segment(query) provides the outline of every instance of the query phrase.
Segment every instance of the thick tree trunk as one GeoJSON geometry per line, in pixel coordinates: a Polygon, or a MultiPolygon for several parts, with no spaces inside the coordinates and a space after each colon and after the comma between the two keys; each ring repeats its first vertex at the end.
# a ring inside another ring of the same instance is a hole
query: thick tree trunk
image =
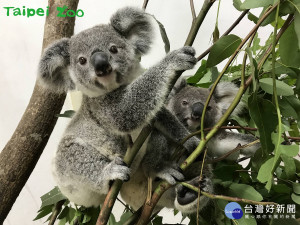
{"type": "MultiPolygon", "coordinates": [[[[41,87],[36,84],[28,106],[19,124],[10,140],[0,154],[0,224],[2,224],[19,194],[34,168],[52,132],[57,120],[56,114],[60,112],[65,99],[65,94],[59,95],[44,91],[41,87]]],[[[73,34],[75,22],[75,17],[71,18],[65,18],[57,17],[57,7],[61,7],[67,5],[69,9],[76,10],[79,0],[47,0],[50,7],[50,12],[46,20],[44,31],[43,49],[55,40],[65,37],[69,37],[73,34]]]]}

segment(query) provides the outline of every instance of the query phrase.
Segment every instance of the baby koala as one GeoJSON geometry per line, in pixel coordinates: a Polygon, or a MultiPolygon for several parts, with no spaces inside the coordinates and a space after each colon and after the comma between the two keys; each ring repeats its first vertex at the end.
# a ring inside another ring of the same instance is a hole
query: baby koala
{"type": "MultiPolygon", "coordinates": [[[[195,53],[193,47],[185,47],[171,52],[163,59],[145,72],[140,65],[140,59],[150,48],[153,32],[149,16],[141,10],[135,8],[127,7],[117,11],[111,18],[109,24],[102,24],[83,31],[71,37],[59,40],[47,48],[41,58],[39,65],[39,82],[51,91],[62,93],[76,88],[84,94],[81,107],[72,119],[65,132],[59,144],[53,163],[53,169],[54,177],[61,191],[71,202],[88,207],[97,206],[102,203],[112,180],[119,179],[123,181],[128,181],[130,177],[130,170],[122,159],[129,145],[129,135],[138,134],[142,127],[147,124],[158,114],[157,124],[162,127],[165,122],[158,119],[169,116],[174,117],[169,111],[163,108],[168,92],[169,86],[176,77],[176,72],[191,69],[196,62],[195,53]]],[[[195,139],[189,142],[185,147],[196,146],[195,139]]],[[[183,127],[180,122],[176,126],[183,127]]]]}
{"type": "MultiPolygon", "coordinates": [[[[157,177],[165,180],[172,184],[176,185],[176,180],[183,180],[183,173],[178,169],[178,165],[192,152],[190,151],[186,152],[178,163],[174,162],[171,156],[173,155],[175,147],[171,140],[166,137],[158,130],[154,130],[149,140],[146,154],[142,163],[144,172],[148,176],[153,178],[157,177]]],[[[187,85],[186,80],[181,78],[175,85],[171,93],[167,104],[167,108],[177,119],[181,123],[192,133],[200,129],[201,121],[204,105],[209,94],[209,89],[200,88],[187,85]]],[[[223,82],[218,85],[208,106],[204,122],[204,128],[212,128],[225,112],[233,100],[238,90],[234,84],[227,82],[223,82]]],[[[220,130],[207,144],[208,150],[207,152],[210,158],[220,157],[232,150],[239,145],[243,145],[257,140],[254,136],[248,134],[244,134],[220,130]]],[[[196,212],[198,203],[197,197],[197,193],[181,185],[177,185],[170,199],[174,200],[173,207],[184,213],[190,214],[196,212]]],[[[188,183],[201,188],[204,191],[213,192],[213,185],[211,180],[212,176],[211,167],[206,164],[204,171],[203,178],[200,182],[199,176],[200,172],[192,173],[188,176],[184,176],[184,180],[188,183]]],[[[256,144],[242,149],[240,153],[247,156],[252,156],[260,146],[260,144],[256,144]]],[[[200,210],[204,208],[209,202],[205,196],[200,196],[200,210]]],[[[226,159],[231,160],[236,160],[240,154],[237,152],[226,159]]],[[[233,112],[237,113],[241,110],[239,108],[233,112]]],[[[159,204],[164,205],[163,201],[159,204]]],[[[166,205],[167,201],[164,200],[166,205]]]]}

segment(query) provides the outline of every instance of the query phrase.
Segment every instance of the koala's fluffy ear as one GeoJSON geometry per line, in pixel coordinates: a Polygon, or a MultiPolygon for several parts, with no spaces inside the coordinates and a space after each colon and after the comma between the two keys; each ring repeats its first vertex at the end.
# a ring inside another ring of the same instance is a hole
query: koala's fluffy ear
{"type": "MultiPolygon", "coordinates": [[[[220,82],[217,86],[214,93],[214,98],[222,112],[223,115],[234,99],[239,89],[236,85],[230,82],[220,82]]],[[[242,110],[244,106],[244,105],[240,103],[235,109],[233,113],[234,114],[236,115],[240,113],[242,110]]]]}
{"type": "Polygon", "coordinates": [[[143,54],[147,53],[150,48],[151,42],[152,44],[153,29],[151,24],[149,15],[146,14],[143,10],[136,8],[126,7],[119,10],[112,16],[110,20],[112,25],[115,30],[129,40],[133,45],[136,49],[138,54],[143,54]]]}
{"type": "Polygon", "coordinates": [[[63,39],[56,41],[45,50],[40,60],[38,70],[38,75],[40,83],[50,89],[56,92],[60,93],[68,91],[70,89],[74,89],[75,86],[69,75],[68,68],[70,64],[69,43],[69,39],[63,37],[63,39]]]}

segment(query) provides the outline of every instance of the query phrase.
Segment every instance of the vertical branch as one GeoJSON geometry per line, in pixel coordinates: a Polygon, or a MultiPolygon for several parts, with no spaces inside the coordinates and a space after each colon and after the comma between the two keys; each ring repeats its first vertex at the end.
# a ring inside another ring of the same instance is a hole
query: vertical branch
{"type": "Polygon", "coordinates": [[[215,1],[216,0],[204,0],[204,2],[200,11],[200,12],[196,18],[193,22],[189,33],[186,41],[184,45],[187,46],[191,46],[193,43],[200,27],[204,20],[209,10],[215,1]]]}
{"type": "MultiPolygon", "coordinates": [[[[192,163],[195,161],[195,160],[201,153],[205,147],[206,144],[213,136],[230,115],[236,106],[239,102],[243,94],[247,87],[248,86],[242,85],[239,89],[237,94],[228,109],[217,123],[206,136],[202,138],[198,146],[186,160],[181,164],[180,169],[184,170],[192,163]]],[[[152,197],[150,204],[145,204],[142,213],[141,217],[137,224],[139,225],[143,225],[147,224],[149,218],[154,208],[161,196],[167,189],[171,187],[171,185],[165,181],[162,181],[155,190],[152,197]]],[[[279,3],[277,3],[266,12],[254,27],[245,38],[240,45],[234,54],[230,59],[219,76],[214,87],[216,86],[221,77],[224,73],[236,55],[237,53],[258,28],[263,21],[269,16],[272,11],[274,11],[279,3]]],[[[213,88],[210,93],[210,98],[214,90],[213,88]]],[[[205,105],[206,107],[210,99],[208,99],[205,105]]],[[[203,127],[202,130],[203,132],[203,127]]]]}
{"type": "Polygon", "coordinates": [[[146,9],[148,4],[149,0],[144,0],[144,2],[142,8],[144,11],[146,9]]]}
{"type": "MultiPolygon", "coordinates": [[[[46,91],[36,84],[33,91],[30,101],[14,133],[0,154],[0,224],[2,224],[34,168],[52,132],[57,120],[56,114],[60,112],[65,99],[65,94],[57,94],[46,91]]],[[[57,17],[57,7],[65,5],[69,5],[69,9],[76,10],[79,0],[58,0],[54,1],[50,0],[48,2],[50,8],[49,15],[46,19],[44,32],[43,47],[44,48],[55,40],[65,37],[69,37],[73,34],[75,21],[75,17],[69,17],[63,18],[57,17]]]]}
{"type": "Polygon", "coordinates": [[[196,19],[196,14],[194,5],[194,1],[192,0],[190,0],[191,14],[192,12],[193,23],[196,19]]]}

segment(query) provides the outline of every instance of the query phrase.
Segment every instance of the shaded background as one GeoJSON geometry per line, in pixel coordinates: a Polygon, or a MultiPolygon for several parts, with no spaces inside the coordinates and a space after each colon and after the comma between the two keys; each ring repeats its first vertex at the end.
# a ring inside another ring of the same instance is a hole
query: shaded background
{"type": "MultiPolygon", "coordinates": [[[[36,16],[28,18],[21,16],[6,16],[6,11],[2,8],[10,6],[15,7],[42,8],[46,9],[47,0],[1,0],[0,5],[0,88],[0,152],[13,133],[29,101],[35,82],[38,61],[41,53],[45,17],[36,16]]],[[[66,118],[60,118],[36,167],[22,191],[3,225],[34,225],[43,224],[45,219],[33,222],[32,220],[36,215],[41,203],[40,196],[52,189],[55,184],[51,174],[51,160],[66,125],[70,120],[66,118]]],[[[165,26],[171,45],[171,50],[182,47],[189,31],[192,19],[188,0],[150,0],[146,11],[153,15],[165,26]]],[[[82,9],[85,13],[84,17],[76,19],[75,33],[100,23],[107,23],[112,13],[124,6],[142,6],[144,0],[81,0],[77,9],[82,9]]],[[[214,30],[218,1],[213,6],[198,33],[194,46],[198,56],[211,45],[211,35],[214,30]]],[[[240,14],[232,5],[232,1],[221,1],[219,20],[220,34],[224,33],[240,14]]],[[[156,26],[157,35],[151,52],[142,59],[142,65],[147,68],[155,63],[165,55],[164,46],[156,26]]],[[[232,33],[244,38],[254,24],[245,18],[232,33]]],[[[171,210],[165,209],[164,223],[179,223],[181,219],[179,215],[175,218],[171,210]]],[[[264,40],[271,29],[267,27],[259,31],[259,36],[264,40]]],[[[123,207],[119,204],[114,209],[114,214],[118,217],[122,213],[123,207]]],[[[69,95],[68,96],[63,110],[73,109],[69,95]]],[[[196,13],[200,10],[203,1],[195,1],[196,13]]],[[[188,75],[192,75],[195,70],[184,73],[188,75]]],[[[260,12],[254,12],[257,16],[260,12]]]]}

